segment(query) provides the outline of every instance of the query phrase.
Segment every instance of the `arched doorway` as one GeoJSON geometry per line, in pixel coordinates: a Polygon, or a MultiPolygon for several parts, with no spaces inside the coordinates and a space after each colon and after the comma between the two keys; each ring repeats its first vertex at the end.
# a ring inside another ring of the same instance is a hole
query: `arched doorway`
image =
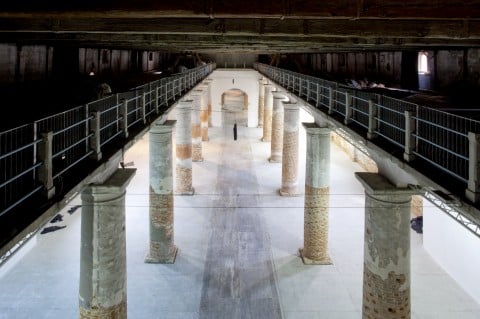
{"type": "Polygon", "coordinates": [[[248,127],[248,96],[243,90],[233,88],[222,93],[221,99],[222,121],[222,126],[225,128],[233,127],[236,122],[237,126],[248,127]]]}

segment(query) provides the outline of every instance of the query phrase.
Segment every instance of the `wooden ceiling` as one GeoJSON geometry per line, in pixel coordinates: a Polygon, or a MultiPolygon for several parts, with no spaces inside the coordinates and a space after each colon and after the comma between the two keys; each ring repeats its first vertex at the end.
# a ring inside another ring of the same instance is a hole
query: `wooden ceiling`
{"type": "Polygon", "coordinates": [[[480,47],[480,1],[436,0],[405,0],[401,1],[381,0],[326,0],[303,1],[287,0],[246,2],[205,0],[190,1],[184,0],[119,0],[115,1],[89,0],[66,1],[62,0],[12,0],[8,3],[0,3],[0,42],[27,44],[33,43],[156,50],[214,52],[282,53],[375,50],[398,50],[443,47],[480,47]]]}

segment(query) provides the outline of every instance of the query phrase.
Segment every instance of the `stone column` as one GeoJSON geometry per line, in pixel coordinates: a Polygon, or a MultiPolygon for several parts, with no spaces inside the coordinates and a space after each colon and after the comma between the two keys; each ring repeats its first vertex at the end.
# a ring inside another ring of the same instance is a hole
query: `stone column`
{"type": "Polygon", "coordinates": [[[273,96],[272,92],[274,91],[274,86],[272,85],[265,85],[265,94],[264,113],[263,132],[263,136],[262,141],[266,142],[270,142],[271,140],[272,121],[273,103],[273,96]]]}
{"type": "Polygon", "coordinates": [[[284,127],[283,140],[282,163],[282,181],[281,188],[279,192],[281,196],[298,196],[298,156],[299,124],[299,106],[293,102],[287,102],[283,102],[284,110],[284,127]]]}
{"type": "Polygon", "coordinates": [[[212,117],[211,92],[211,84],[213,80],[211,79],[207,79],[203,82],[207,85],[207,96],[206,98],[208,118],[208,127],[212,127],[212,117]]]}
{"type": "Polygon", "coordinates": [[[267,82],[265,79],[260,79],[259,82],[259,96],[258,115],[258,126],[259,128],[263,127],[264,117],[264,101],[265,86],[267,82]]]}
{"type": "Polygon", "coordinates": [[[209,141],[208,132],[209,123],[208,98],[209,87],[208,83],[204,85],[202,85],[202,93],[200,106],[201,114],[200,116],[201,120],[201,140],[204,141],[209,141]]]}
{"type": "Polygon", "coordinates": [[[191,126],[191,113],[193,105],[193,100],[181,100],[176,107],[176,116],[177,120],[176,127],[176,188],[175,192],[180,195],[194,195],[194,189],[192,186],[192,149],[191,126]]]}
{"type": "Polygon", "coordinates": [[[303,123],[307,134],[307,147],[305,179],[304,229],[304,248],[299,250],[304,264],[313,264],[324,265],[332,263],[328,253],[329,204],[329,181],[330,159],[330,129],[321,127],[314,123],[303,123]]]}
{"type": "Polygon", "coordinates": [[[410,215],[412,191],[406,188],[402,189],[397,188],[382,176],[376,173],[356,173],[356,178],[365,186],[365,235],[364,258],[363,297],[363,319],[380,319],[411,318],[410,303],[410,215]]]}
{"type": "Polygon", "coordinates": [[[81,240],[80,278],[79,293],[79,317],[83,319],[104,318],[127,318],[126,273],[126,246],[125,223],[125,198],[126,188],[135,173],[136,169],[118,169],[109,179],[102,184],[89,186],[82,193],[81,240]]]}
{"type": "Polygon", "coordinates": [[[271,145],[271,155],[269,161],[273,163],[280,163],[282,159],[283,142],[284,124],[284,112],[283,101],[287,101],[289,100],[285,93],[277,91],[273,93],[273,105],[272,122],[271,145]]]}
{"type": "Polygon", "coordinates": [[[201,107],[203,91],[201,90],[193,90],[191,96],[193,100],[193,104],[191,124],[192,149],[192,161],[199,162],[203,161],[202,152],[201,124],[201,107]]]}
{"type": "Polygon", "coordinates": [[[174,217],[173,174],[173,159],[172,132],[175,121],[166,121],[164,125],[156,123],[150,128],[149,143],[149,154],[150,158],[149,169],[150,188],[149,193],[150,236],[150,243],[149,252],[145,258],[145,262],[150,263],[174,263],[177,251],[177,247],[174,244],[174,217]]]}

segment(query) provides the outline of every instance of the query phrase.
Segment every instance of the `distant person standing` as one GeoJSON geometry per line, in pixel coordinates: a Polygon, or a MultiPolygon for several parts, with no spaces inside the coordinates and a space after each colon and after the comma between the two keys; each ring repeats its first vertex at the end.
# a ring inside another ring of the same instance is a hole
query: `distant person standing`
{"type": "Polygon", "coordinates": [[[237,123],[235,123],[233,127],[233,130],[234,140],[237,140],[237,123]]]}

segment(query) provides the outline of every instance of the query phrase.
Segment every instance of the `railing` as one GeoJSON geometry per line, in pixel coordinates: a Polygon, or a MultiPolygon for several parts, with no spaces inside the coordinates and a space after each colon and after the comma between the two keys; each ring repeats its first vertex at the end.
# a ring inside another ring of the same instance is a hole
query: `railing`
{"type": "Polygon", "coordinates": [[[354,124],[366,133],[367,139],[381,139],[402,151],[404,160],[410,162],[420,159],[429,165],[453,177],[461,183],[467,184],[467,193],[478,194],[468,197],[475,202],[480,201],[476,197],[480,198],[480,171],[477,164],[480,154],[480,121],[467,118],[411,103],[386,96],[344,87],[337,83],[262,64],[255,64],[254,68],[271,80],[303,99],[320,110],[342,119],[346,125],[354,124]]]}
{"type": "Polygon", "coordinates": [[[209,64],[137,87],[129,91],[112,95],[17,128],[0,133],[0,216],[10,211],[24,201],[37,194],[44,193],[50,198],[55,195],[55,186],[62,182],[62,176],[79,164],[91,159],[100,160],[104,149],[116,139],[127,137],[133,127],[144,125],[149,116],[159,115],[161,109],[165,109],[213,71],[215,64],[209,64]]]}

